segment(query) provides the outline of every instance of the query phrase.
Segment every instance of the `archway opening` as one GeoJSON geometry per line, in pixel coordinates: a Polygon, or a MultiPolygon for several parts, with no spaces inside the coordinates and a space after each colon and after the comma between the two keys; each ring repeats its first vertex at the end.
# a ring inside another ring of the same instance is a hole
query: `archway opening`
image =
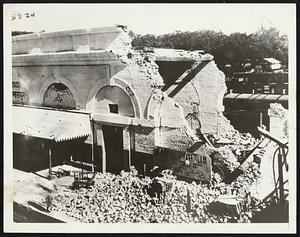
{"type": "Polygon", "coordinates": [[[103,114],[116,114],[129,117],[135,117],[135,113],[133,105],[131,99],[124,90],[116,86],[105,86],[97,93],[96,98],[96,103],[95,101],[93,110],[96,115],[96,113],[103,114]]]}
{"type": "MultiPolygon", "coordinates": [[[[117,86],[105,86],[96,94],[95,99],[93,105],[93,110],[94,114],[97,114],[115,117],[122,116],[131,117],[135,117],[135,111],[133,103],[129,95],[121,88],[117,86]]],[[[113,173],[118,173],[127,166],[128,162],[129,150],[124,150],[124,127],[114,124],[112,119],[112,125],[106,125],[102,124],[102,129],[103,135],[104,145],[101,149],[105,149],[105,157],[106,167],[106,171],[113,173]]]]}
{"type": "Polygon", "coordinates": [[[44,96],[43,102],[43,106],[56,108],[69,109],[76,109],[76,103],[73,95],[71,91],[68,87],[61,83],[52,83],[48,88],[44,96]]]}

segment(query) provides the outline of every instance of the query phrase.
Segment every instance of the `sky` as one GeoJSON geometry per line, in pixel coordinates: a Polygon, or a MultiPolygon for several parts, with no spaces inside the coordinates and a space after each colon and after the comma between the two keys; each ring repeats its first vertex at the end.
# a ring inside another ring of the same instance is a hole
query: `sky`
{"type": "Polygon", "coordinates": [[[287,34],[291,19],[291,4],[223,4],[86,4],[82,5],[74,4],[18,4],[6,6],[5,11],[7,19],[11,25],[12,30],[39,32],[43,30],[48,32],[108,26],[112,26],[116,24],[127,25],[134,32],[138,34],[164,34],[173,32],[177,30],[184,31],[191,31],[207,29],[221,31],[227,35],[234,32],[249,33],[253,33],[258,30],[261,26],[267,27],[274,26],[279,29],[281,34],[287,34]],[[23,17],[26,12],[29,13],[35,13],[34,17],[23,17]],[[21,13],[22,20],[15,14],[21,13]],[[12,14],[16,17],[13,21],[12,14]]]}

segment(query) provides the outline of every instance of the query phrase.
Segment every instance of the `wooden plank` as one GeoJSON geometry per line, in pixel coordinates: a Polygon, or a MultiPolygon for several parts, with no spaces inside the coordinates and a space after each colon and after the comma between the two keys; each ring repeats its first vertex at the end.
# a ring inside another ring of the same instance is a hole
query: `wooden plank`
{"type": "Polygon", "coordinates": [[[282,141],[280,138],[276,137],[266,130],[262,128],[258,127],[257,127],[259,132],[264,136],[269,139],[276,143],[280,146],[284,148],[288,148],[287,144],[285,143],[287,142],[282,141]]]}
{"type": "Polygon", "coordinates": [[[210,61],[209,60],[205,61],[207,60],[203,61],[197,62],[197,64],[193,66],[184,72],[181,77],[176,80],[177,86],[169,93],[168,94],[169,97],[173,98],[181,89],[197,75],[210,61]]]}

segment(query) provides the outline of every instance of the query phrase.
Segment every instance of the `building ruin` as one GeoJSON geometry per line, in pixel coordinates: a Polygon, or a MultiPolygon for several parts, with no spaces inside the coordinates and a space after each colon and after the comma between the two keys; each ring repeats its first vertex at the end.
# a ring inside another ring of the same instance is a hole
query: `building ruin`
{"type": "MultiPolygon", "coordinates": [[[[168,149],[172,151],[186,151],[196,143],[205,143],[198,137],[199,133],[212,135],[218,137],[223,133],[232,130],[230,123],[223,115],[223,99],[226,89],[224,74],[217,68],[212,56],[201,51],[190,51],[167,49],[132,48],[130,39],[125,27],[110,27],[37,34],[22,35],[13,37],[13,73],[12,78],[13,98],[14,166],[22,167],[25,163],[35,166],[43,160],[48,165],[49,155],[54,163],[67,158],[75,162],[93,163],[93,169],[100,171],[118,172],[129,169],[130,165],[135,165],[139,169],[150,169],[153,155],[157,149],[168,149]]],[[[175,159],[183,160],[184,152],[175,159]]]]}

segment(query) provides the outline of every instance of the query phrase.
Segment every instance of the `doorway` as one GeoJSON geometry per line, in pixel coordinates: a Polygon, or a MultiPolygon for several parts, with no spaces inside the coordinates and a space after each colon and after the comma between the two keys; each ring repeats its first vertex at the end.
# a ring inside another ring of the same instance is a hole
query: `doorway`
{"type": "Polygon", "coordinates": [[[111,173],[118,174],[123,170],[124,166],[123,142],[123,128],[114,126],[102,125],[103,134],[105,147],[106,155],[106,171],[111,173]]]}

